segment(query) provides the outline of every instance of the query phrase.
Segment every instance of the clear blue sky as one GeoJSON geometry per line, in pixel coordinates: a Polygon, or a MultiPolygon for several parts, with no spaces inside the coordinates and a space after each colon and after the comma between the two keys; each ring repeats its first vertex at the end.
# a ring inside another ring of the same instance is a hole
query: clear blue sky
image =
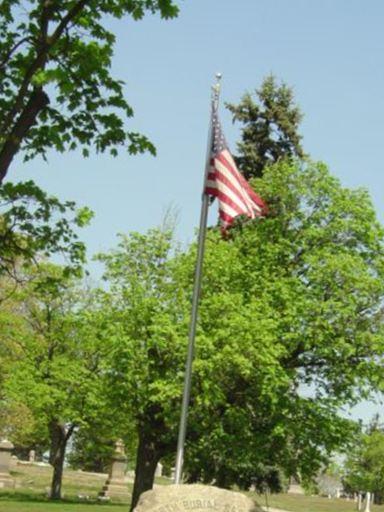
{"type": "MultiPolygon", "coordinates": [[[[288,0],[186,0],[179,2],[181,11],[178,19],[167,22],[151,15],[139,23],[128,19],[110,22],[117,36],[117,44],[113,67],[115,75],[126,82],[126,96],[135,110],[135,116],[128,124],[129,128],[147,134],[158,148],[158,157],[143,156],[131,157],[123,153],[116,159],[98,155],[85,160],[79,154],[50,155],[48,165],[39,159],[26,165],[17,160],[9,175],[13,180],[31,178],[49,191],[64,199],[73,199],[92,208],[96,214],[91,226],[81,234],[91,253],[110,248],[115,244],[117,232],[142,231],[160,223],[164,211],[171,203],[179,209],[178,237],[185,242],[191,240],[198,222],[207,132],[210,87],[216,70],[223,74],[222,101],[237,102],[243,93],[255,89],[267,74],[272,73],[294,88],[296,99],[305,115],[301,130],[305,150],[315,159],[323,160],[346,187],[364,186],[370,191],[380,220],[384,221],[383,193],[384,101],[384,34],[383,30],[384,4],[381,0],[288,0]]],[[[232,125],[229,114],[222,109],[223,128],[234,152],[239,129],[232,125]]]]}

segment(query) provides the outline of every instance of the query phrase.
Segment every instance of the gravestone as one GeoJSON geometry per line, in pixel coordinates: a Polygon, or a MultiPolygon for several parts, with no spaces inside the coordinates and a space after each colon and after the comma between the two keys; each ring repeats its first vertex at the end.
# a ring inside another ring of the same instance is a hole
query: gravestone
{"type": "Polygon", "coordinates": [[[289,487],[287,491],[288,494],[298,494],[302,495],[305,494],[304,490],[300,484],[300,482],[295,478],[291,478],[289,483],[289,487]]]}
{"type": "Polygon", "coordinates": [[[131,497],[125,482],[125,474],[127,463],[127,457],[124,450],[124,443],[120,440],[116,442],[115,449],[108,478],[102,490],[99,494],[99,498],[102,500],[116,498],[122,501],[129,501],[131,497]]]}
{"type": "Polygon", "coordinates": [[[162,477],[163,467],[163,465],[159,462],[156,467],[155,473],[155,477],[162,477]]]}
{"type": "Polygon", "coordinates": [[[4,439],[0,443],[0,488],[13,488],[15,485],[14,479],[11,477],[10,473],[11,457],[11,453],[14,447],[12,443],[4,439]]]}
{"type": "Polygon", "coordinates": [[[30,463],[34,463],[35,461],[35,450],[30,450],[29,453],[29,461],[30,463]]]}
{"type": "Polygon", "coordinates": [[[198,484],[188,485],[174,485],[159,486],[142,494],[136,507],[133,512],[262,512],[262,508],[249,498],[240,493],[226,490],[211,486],[206,486],[198,484]]]}
{"type": "Polygon", "coordinates": [[[289,494],[297,494],[304,495],[305,493],[304,489],[302,487],[299,483],[293,483],[291,484],[290,484],[288,489],[287,492],[289,494]]]}
{"type": "Polygon", "coordinates": [[[17,467],[19,461],[17,456],[16,455],[12,455],[10,461],[10,471],[16,471],[17,467]]]}

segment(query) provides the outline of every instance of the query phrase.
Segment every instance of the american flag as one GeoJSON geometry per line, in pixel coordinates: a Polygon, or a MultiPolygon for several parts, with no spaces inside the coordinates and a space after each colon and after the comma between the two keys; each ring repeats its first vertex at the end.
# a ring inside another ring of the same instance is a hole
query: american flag
{"type": "Polygon", "coordinates": [[[225,138],[223,134],[217,112],[214,111],[212,115],[212,143],[210,163],[205,189],[205,193],[211,196],[218,197],[220,222],[224,230],[230,227],[237,216],[244,215],[252,219],[256,217],[261,216],[265,213],[266,206],[262,199],[254,192],[248,183],[239,171],[228,148],[225,138]]]}

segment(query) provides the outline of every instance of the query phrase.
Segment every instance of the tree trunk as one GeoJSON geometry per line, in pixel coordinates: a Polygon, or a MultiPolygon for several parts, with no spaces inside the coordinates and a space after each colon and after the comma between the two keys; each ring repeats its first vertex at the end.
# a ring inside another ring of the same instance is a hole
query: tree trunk
{"type": "Polygon", "coordinates": [[[220,488],[226,489],[230,488],[229,487],[227,480],[227,476],[226,473],[225,468],[219,468],[215,480],[215,485],[220,488]]]}
{"type": "Polygon", "coordinates": [[[52,419],[49,425],[50,439],[51,443],[50,450],[49,461],[53,468],[53,474],[51,484],[50,498],[56,500],[61,499],[61,489],[65,454],[67,443],[73,431],[73,425],[67,430],[64,424],[56,419],[52,419]]]}
{"type": "Polygon", "coordinates": [[[138,444],[134,483],[131,506],[130,511],[132,512],[137,504],[141,494],[146,491],[152,489],[154,481],[156,467],[161,457],[160,451],[156,445],[156,442],[152,435],[150,435],[144,430],[139,431],[139,444],[138,444]]]}

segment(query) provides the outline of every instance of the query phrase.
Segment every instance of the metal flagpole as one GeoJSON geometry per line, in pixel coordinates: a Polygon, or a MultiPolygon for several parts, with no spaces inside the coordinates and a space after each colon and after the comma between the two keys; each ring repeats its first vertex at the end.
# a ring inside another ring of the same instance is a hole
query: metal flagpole
{"type": "MultiPolygon", "coordinates": [[[[188,349],[184,382],[184,387],[179,428],[176,461],[174,484],[180,484],[182,475],[187,420],[191,389],[192,371],[198,308],[201,285],[202,269],[204,253],[206,232],[207,218],[209,202],[209,197],[205,192],[205,185],[210,163],[212,147],[212,138],[213,134],[212,125],[212,115],[211,115],[208,138],[203,190],[198,239],[198,248],[196,264],[192,302],[191,321],[190,319],[188,349]]],[[[211,102],[212,110],[212,114],[217,110],[219,101],[221,73],[216,73],[216,82],[212,89],[212,97],[211,102]]]]}

